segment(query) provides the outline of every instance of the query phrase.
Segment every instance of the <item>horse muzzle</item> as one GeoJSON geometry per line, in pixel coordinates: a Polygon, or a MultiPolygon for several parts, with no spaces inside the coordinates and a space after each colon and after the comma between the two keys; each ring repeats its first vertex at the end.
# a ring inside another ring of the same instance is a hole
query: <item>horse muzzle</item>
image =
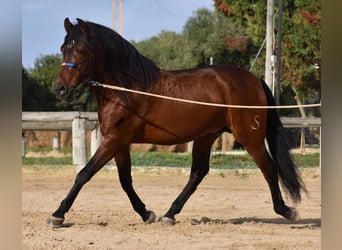
{"type": "Polygon", "coordinates": [[[56,94],[57,98],[64,99],[62,100],[67,100],[70,96],[70,95],[72,92],[73,88],[68,87],[66,84],[58,84],[55,90],[56,92],[56,94]]]}

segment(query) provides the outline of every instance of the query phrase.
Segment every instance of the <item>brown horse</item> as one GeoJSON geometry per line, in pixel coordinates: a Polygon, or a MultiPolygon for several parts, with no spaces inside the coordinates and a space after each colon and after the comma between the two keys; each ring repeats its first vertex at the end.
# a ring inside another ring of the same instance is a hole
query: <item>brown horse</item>
{"type": "MultiPolygon", "coordinates": [[[[183,143],[193,140],[192,163],[189,181],[161,220],[163,224],[175,224],[175,215],[179,213],[188,199],[208,172],[211,147],[214,141],[224,132],[231,132],[237,141],[246,149],[262,172],[270,188],[275,212],[290,220],[299,219],[296,209],[286,206],[279,187],[278,176],[288,196],[295,202],[299,202],[301,198],[301,190],[306,191],[305,186],[284,142],[282,125],[275,109],[241,109],[225,107],[215,107],[167,100],[90,85],[90,90],[96,98],[98,106],[98,117],[102,134],[104,139],[95,154],[78,174],[70,191],[59,207],[47,221],[55,227],[62,226],[65,214],[71,207],[82,186],[87,182],[112,158],[116,160],[120,182],[134,209],[142,218],[145,223],[157,222],[157,218],[153,211],[146,210],[145,205],[136,193],[132,185],[130,152],[129,148],[131,143],[148,143],[168,145],[183,143]],[[269,148],[267,151],[266,140],[269,148]]],[[[255,105],[259,106],[274,105],[272,94],[265,83],[249,72],[230,65],[218,65],[186,70],[172,71],[161,70],[150,60],[142,55],[128,42],[112,30],[97,24],[77,19],[77,24],[72,24],[67,17],[63,23],[67,34],[61,49],[64,60],[55,84],[56,93],[59,98],[68,99],[75,88],[82,83],[99,82],[146,92],[197,101],[222,104],[255,105]]]]}

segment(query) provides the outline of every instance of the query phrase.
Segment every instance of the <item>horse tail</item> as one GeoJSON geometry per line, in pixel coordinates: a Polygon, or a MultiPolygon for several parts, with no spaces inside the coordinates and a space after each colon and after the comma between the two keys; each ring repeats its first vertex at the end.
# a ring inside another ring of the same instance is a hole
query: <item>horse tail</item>
{"type": "MultiPolygon", "coordinates": [[[[268,144],[269,150],[274,163],[273,166],[277,167],[278,176],[280,177],[280,181],[286,194],[291,198],[293,202],[297,203],[301,201],[301,191],[307,192],[305,186],[295,162],[290,153],[290,149],[284,129],[279,117],[278,113],[276,109],[268,109],[267,115],[266,137],[268,144]]],[[[261,80],[264,91],[266,95],[268,106],[274,106],[275,104],[273,96],[270,90],[265,82],[261,80]]]]}

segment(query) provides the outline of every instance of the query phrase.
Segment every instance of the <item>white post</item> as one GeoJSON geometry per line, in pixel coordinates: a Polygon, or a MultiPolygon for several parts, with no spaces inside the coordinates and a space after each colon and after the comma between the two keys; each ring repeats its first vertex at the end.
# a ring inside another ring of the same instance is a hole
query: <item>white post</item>
{"type": "Polygon", "coordinates": [[[76,167],[77,172],[81,170],[84,166],[86,163],[87,158],[86,145],[86,119],[77,117],[73,119],[72,124],[72,147],[73,163],[76,167]]]}
{"type": "Polygon", "coordinates": [[[98,123],[96,127],[96,128],[91,131],[91,156],[93,156],[98,148],[102,141],[102,135],[98,123]]]}
{"type": "Polygon", "coordinates": [[[23,132],[22,135],[22,157],[25,157],[26,155],[26,144],[23,132]]]}
{"type": "Polygon", "coordinates": [[[60,136],[59,132],[56,132],[56,134],[54,138],[53,139],[53,147],[52,145],[53,151],[58,151],[59,149],[59,144],[60,136]]]}
{"type": "Polygon", "coordinates": [[[266,52],[265,73],[265,81],[271,90],[273,90],[272,74],[271,69],[271,58],[273,54],[273,38],[274,28],[273,23],[274,17],[274,0],[267,0],[267,6],[266,27],[266,52]]]}
{"type": "Polygon", "coordinates": [[[187,152],[190,153],[192,152],[193,146],[193,141],[189,141],[187,144],[187,152]]]}
{"type": "Polygon", "coordinates": [[[322,153],[321,142],[322,144],[321,137],[322,139],[321,135],[322,129],[321,131],[322,126],[320,124],[320,128],[319,133],[320,133],[319,140],[319,148],[320,146],[319,153],[319,166],[320,176],[321,174],[321,158],[322,160],[321,155],[322,153]]]}
{"type": "Polygon", "coordinates": [[[224,131],[224,133],[222,133],[221,138],[222,136],[221,149],[222,153],[226,153],[227,151],[227,135],[224,131]]]}

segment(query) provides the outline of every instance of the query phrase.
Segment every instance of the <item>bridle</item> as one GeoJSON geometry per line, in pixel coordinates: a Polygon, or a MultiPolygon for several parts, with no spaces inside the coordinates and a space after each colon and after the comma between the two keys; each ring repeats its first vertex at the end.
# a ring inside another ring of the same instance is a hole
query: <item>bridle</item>
{"type": "Polygon", "coordinates": [[[91,76],[91,58],[89,55],[88,57],[84,59],[77,63],[67,62],[63,62],[61,63],[61,67],[65,67],[64,66],[76,69],[85,80],[84,81],[83,83],[87,83],[90,82],[91,76]],[[86,62],[87,62],[88,62],[89,68],[88,76],[89,77],[85,78],[84,75],[78,66],[86,62]]]}

